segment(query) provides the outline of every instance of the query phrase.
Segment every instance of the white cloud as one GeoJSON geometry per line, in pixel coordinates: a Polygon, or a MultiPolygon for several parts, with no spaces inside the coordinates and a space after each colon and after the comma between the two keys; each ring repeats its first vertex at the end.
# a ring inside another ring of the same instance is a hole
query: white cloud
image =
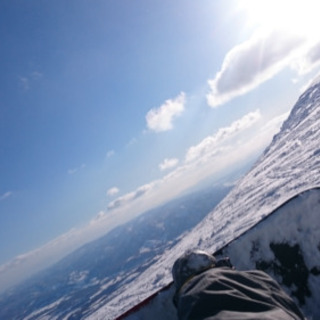
{"type": "Polygon", "coordinates": [[[146,184],[138,188],[134,191],[126,194],[116,199],[108,204],[108,210],[111,210],[128,204],[139,198],[150,191],[153,188],[155,183],[153,182],[149,184],[146,184]]]}
{"type": "Polygon", "coordinates": [[[116,187],[114,187],[110,188],[107,192],[107,196],[111,196],[110,197],[114,196],[119,193],[120,190],[116,187]]]}
{"type": "MultiPolygon", "coordinates": [[[[230,124],[230,126],[219,129],[215,135],[206,138],[197,145],[190,148],[187,152],[185,158],[185,163],[179,166],[161,179],[156,180],[118,198],[108,204],[108,210],[113,211],[122,212],[128,210],[128,214],[134,214],[134,212],[139,210],[144,211],[178,195],[182,191],[187,189],[210,175],[227,169],[229,165],[236,164],[239,159],[243,159],[247,156],[253,154],[256,150],[261,148],[261,144],[249,144],[245,153],[241,148],[243,142],[241,139],[246,129],[250,128],[261,119],[261,112],[257,110],[246,115],[230,124]]],[[[162,168],[175,164],[177,159],[165,159],[162,168]]],[[[270,135],[266,134],[263,141],[267,141],[270,135]]]]}
{"type": "Polygon", "coordinates": [[[184,110],[185,99],[185,95],[183,92],[174,99],[166,100],[164,104],[158,108],[151,109],[146,116],[147,125],[149,129],[158,132],[171,130],[173,127],[173,119],[181,115],[184,110]]]}
{"type": "Polygon", "coordinates": [[[11,195],[12,197],[12,192],[10,191],[6,192],[4,194],[0,195],[0,201],[2,201],[10,197],[11,195]]]}
{"type": "Polygon", "coordinates": [[[259,110],[255,110],[257,111],[249,113],[240,119],[233,122],[230,126],[219,129],[217,133],[204,139],[198,144],[189,148],[186,155],[186,162],[194,161],[202,157],[208,156],[208,154],[216,153],[220,150],[217,147],[221,144],[227,139],[235,135],[248,128],[257,122],[261,118],[261,114],[259,110]]]}
{"type": "Polygon", "coordinates": [[[305,51],[303,55],[294,60],[291,64],[292,69],[296,71],[299,75],[303,75],[308,73],[315,69],[315,68],[319,66],[320,62],[320,42],[310,42],[309,46],[307,46],[305,51]]]}
{"type": "Polygon", "coordinates": [[[162,171],[175,167],[179,162],[179,160],[175,158],[171,158],[171,159],[166,158],[163,162],[159,164],[159,169],[162,171]]]}
{"type": "Polygon", "coordinates": [[[289,111],[285,113],[277,116],[272,119],[265,124],[264,125],[260,130],[261,133],[266,133],[270,132],[275,134],[281,127],[281,126],[283,123],[288,117],[290,113],[289,111]]]}
{"type": "Polygon", "coordinates": [[[320,81],[320,72],[318,71],[319,72],[305,83],[304,84],[299,90],[301,94],[306,91],[306,90],[312,86],[313,86],[319,83],[320,81]]]}
{"type": "Polygon", "coordinates": [[[90,222],[89,225],[91,226],[97,223],[97,222],[101,222],[106,216],[106,212],[101,210],[90,222]]]}
{"type": "Polygon", "coordinates": [[[284,68],[289,65],[298,53],[297,49],[301,49],[306,39],[296,34],[287,31],[275,30],[277,31],[260,32],[255,34],[253,37],[230,50],[225,58],[220,71],[216,75],[214,79],[208,81],[211,91],[207,96],[207,102],[212,107],[216,107],[229,101],[237,96],[245,94],[267,80],[271,78],[284,68]]]}

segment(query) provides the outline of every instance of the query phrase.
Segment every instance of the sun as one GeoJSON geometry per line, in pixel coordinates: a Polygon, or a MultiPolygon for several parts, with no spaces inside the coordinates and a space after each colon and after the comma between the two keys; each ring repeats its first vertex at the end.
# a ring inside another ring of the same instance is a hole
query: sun
{"type": "Polygon", "coordinates": [[[320,7],[320,0],[239,0],[239,9],[245,12],[248,23],[264,28],[285,30],[309,37],[319,37],[320,19],[318,18],[320,7]]]}

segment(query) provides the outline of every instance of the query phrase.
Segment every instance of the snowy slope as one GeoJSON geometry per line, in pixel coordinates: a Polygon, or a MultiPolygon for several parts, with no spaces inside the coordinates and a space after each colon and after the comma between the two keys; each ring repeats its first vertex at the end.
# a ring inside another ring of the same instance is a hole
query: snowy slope
{"type": "Polygon", "coordinates": [[[113,319],[141,301],[151,294],[167,284],[171,281],[171,267],[176,258],[187,249],[198,247],[213,252],[244,232],[287,200],[302,191],[320,185],[320,87],[319,83],[309,88],[299,99],[281,130],[275,137],[258,162],[253,168],[212,212],[173,248],[159,257],[157,262],[145,271],[132,283],[114,292],[108,304],[102,306],[95,312],[87,319],[113,319]]]}
{"type": "Polygon", "coordinates": [[[306,191],[289,201],[276,210],[272,215],[228,246],[221,254],[229,256],[237,267],[239,269],[252,269],[256,268],[264,270],[277,279],[277,280],[301,308],[309,319],[320,319],[320,188],[306,191]]]}
{"type": "MultiPolygon", "coordinates": [[[[293,297],[300,306],[308,319],[320,319],[320,210],[320,188],[305,191],[286,202],[252,228],[234,240],[214,255],[218,258],[228,256],[238,270],[261,269],[268,273],[279,282],[289,295],[293,297]]],[[[171,320],[177,320],[177,314],[173,303],[174,285],[169,288],[163,290],[149,302],[122,319],[131,320],[160,320],[164,319],[171,320]]]]}
{"type": "Polygon", "coordinates": [[[54,265],[17,286],[0,295],[0,319],[81,319],[94,311],[96,306],[100,306],[108,302],[110,294],[130,283],[158,259],[164,251],[174,246],[185,233],[190,230],[208,214],[223,198],[230,191],[230,187],[212,186],[200,191],[180,197],[166,204],[146,212],[131,221],[116,228],[100,238],[83,246],[67,256],[54,265]]]}

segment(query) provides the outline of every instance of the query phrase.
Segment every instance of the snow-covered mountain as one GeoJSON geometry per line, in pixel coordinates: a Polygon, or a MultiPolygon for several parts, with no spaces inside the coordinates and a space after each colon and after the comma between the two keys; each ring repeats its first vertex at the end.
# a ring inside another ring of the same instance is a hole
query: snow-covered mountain
{"type": "Polygon", "coordinates": [[[284,122],[280,131],[274,138],[272,142],[252,169],[236,186],[213,211],[176,245],[159,257],[157,261],[137,277],[134,282],[124,286],[113,292],[109,298],[109,302],[91,315],[87,319],[113,319],[171,281],[171,268],[176,258],[184,251],[191,248],[201,248],[210,252],[214,252],[221,247],[250,228],[284,202],[295,195],[307,189],[320,186],[320,84],[316,83],[310,87],[301,96],[293,108],[289,118],[284,122]]]}
{"type": "MultiPolygon", "coordinates": [[[[214,253],[217,259],[229,257],[237,270],[248,270],[257,269],[265,271],[275,278],[287,293],[296,300],[308,320],[320,319],[320,209],[320,187],[301,192],[287,201],[251,228],[214,253]]],[[[121,316],[116,320],[164,320],[178,320],[177,311],[173,303],[173,298],[175,290],[174,285],[169,285],[121,316]]]]}
{"type": "Polygon", "coordinates": [[[231,187],[211,186],[197,192],[183,196],[164,205],[147,212],[127,223],[114,229],[99,239],[85,245],[72,253],[56,264],[0,296],[0,319],[80,319],[91,313],[98,307],[108,302],[112,292],[118,292],[123,287],[130,284],[138,276],[151,265],[167,250],[174,246],[185,233],[191,229],[211,211],[231,189],[231,187]]]}

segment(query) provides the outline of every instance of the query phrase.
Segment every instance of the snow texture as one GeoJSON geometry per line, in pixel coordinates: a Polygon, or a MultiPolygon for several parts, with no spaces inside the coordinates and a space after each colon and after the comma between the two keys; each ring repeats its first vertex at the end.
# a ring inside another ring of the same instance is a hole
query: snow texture
{"type": "MultiPolygon", "coordinates": [[[[174,262],[184,251],[192,249],[201,249],[211,252],[215,252],[250,228],[282,204],[297,194],[320,185],[320,85],[316,84],[308,89],[299,99],[288,118],[284,123],[279,133],[274,137],[272,142],[252,169],[236,186],[213,211],[174,247],[158,257],[156,262],[128,285],[113,293],[107,304],[103,305],[87,319],[114,319],[172,281],[171,269],[174,262]]],[[[317,229],[305,231],[303,237],[310,233],[310,243],[319,238],[319,225],[317,229]]],[[[308,266],[315,264],[315,259],[320,257],[311,253],[305,258],[308,266]]],[[[297,218],[283,222],[283,227],[287,224],[292,225],[292,231],[297,227],[297,218]]],[[[281,236],[281,226],[270,225],[270,230],[277,227],[281,236]]],[[[240,258],[233,262],[236,266],[242,262],[240,258]]],[[[140,315],[134,315],[135,319],[145,319],[140,315]]],[[[320,287],[318,282],[314,281],[313,287],[320,287]]],[[[152,318],[156,319],[156,311],[152,311],[152,318]]],[[[165,315],[162,319],[171,319],[165,315]]],[[[307,305],[310,310],[314,307],[307,305]]],[[[308,248],[302,250],[307,253],[308,248]]],[[[306,225],[311,226],[313,222],[306,225]]],[[[303,220],[301,215],[299,219],[303,220]]]]}
{"type": "MultiPolygon", "coordinates": [[[[267,272],[278,281],[289,295],[294,298],[296,302],[302,309],[308,319],[320,319],[320,231],[320,189],[314,189],[305,192],[276,209],[271,215],[228,245],[216,255],[217,259],[228,255],[238,270],[261,269],[267,272]],[[282,248],[281,255],[275,248],[282,248]]],[[[172,286],[169,290],[162,292],[149,304],[125,319],[130,320],[140,319],[145,320],[152,318],[154,320],[162,319],[177,320],[176,311],[172,303],[174,288],[172,286]]]]}
{"type": "Polygon", "coordinates": [[[223,251],[223,255],[228,255],[237,267],[239,269],[253,269],[257,268],[262,269],[271,274],[284,288],[290,296],[294,298],[309,318],[320,319],[320,200],[320,189],[313,189],[302,194],[279,208],[274,214],[233,243],[223,251]]]}

